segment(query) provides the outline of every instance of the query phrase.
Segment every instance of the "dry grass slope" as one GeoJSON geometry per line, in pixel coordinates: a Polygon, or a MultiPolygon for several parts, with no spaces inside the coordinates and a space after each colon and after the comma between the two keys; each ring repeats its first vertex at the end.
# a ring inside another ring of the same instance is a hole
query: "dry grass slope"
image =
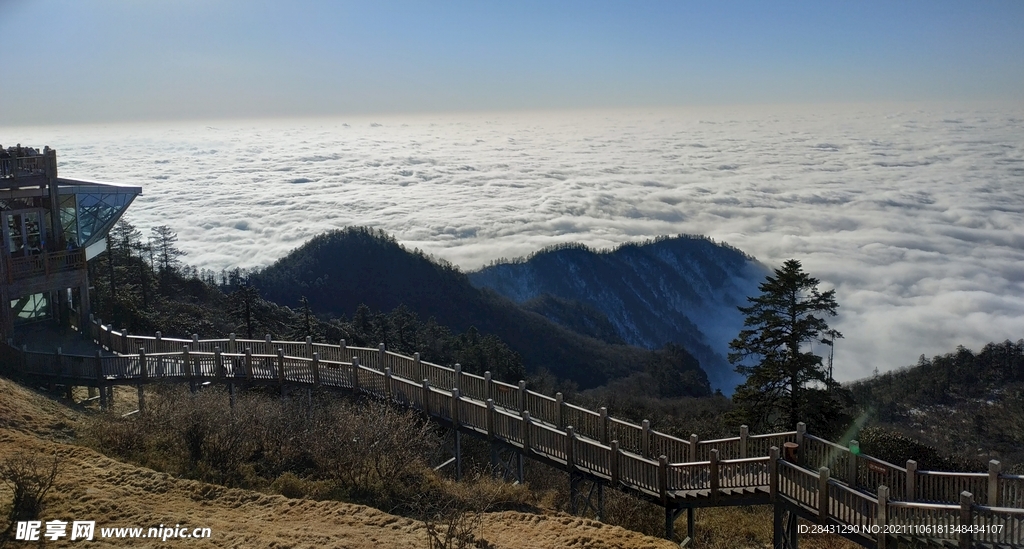
{"type": "MultiPolygon", "coordinates": [[[[326,548],[428,547],[424,524],[367,507],[337,502],[299,500],[174,478],[169,475],[115,461],[89,449],[71,444],[76,431],[85,426],[83,413],[0,378],[0,461],[15,452],[26,451],[49,456],[55,452],[64,458],[61,473],[47,500],[42,520],[96,520],[98,527],[151,527],[176,524],[212,528],[213,538],[199,542],[188,540],[189,547],[257,548],[326,548]]],[[[477,536],[494,548],[598,548],[653,549],[675,547],[672,543],[606,524],[561,514],[537,515],[507,511],[483,515],[477,536]]],[[[167,547],[159,540],[103,540],[104,546],[167,547]]],[[[0,486],[0,508],[9,504],[10,493],[0,486]]]]}

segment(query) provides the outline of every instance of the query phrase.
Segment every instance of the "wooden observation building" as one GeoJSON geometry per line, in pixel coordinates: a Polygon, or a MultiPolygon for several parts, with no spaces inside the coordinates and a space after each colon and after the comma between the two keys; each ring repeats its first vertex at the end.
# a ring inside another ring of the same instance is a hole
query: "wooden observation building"
{"type": "Polygon", "coordinates": [[[19,326],[49,319],[65,325],[85,326],[90,312],[87,261],[105,250],[107,233],[141,191],[140,187],[62,178],[58,177],[56,151],[47,147],[42,150],[19,146],[0,149],[0,263],[0,334],[5,342],[19,326]]]}

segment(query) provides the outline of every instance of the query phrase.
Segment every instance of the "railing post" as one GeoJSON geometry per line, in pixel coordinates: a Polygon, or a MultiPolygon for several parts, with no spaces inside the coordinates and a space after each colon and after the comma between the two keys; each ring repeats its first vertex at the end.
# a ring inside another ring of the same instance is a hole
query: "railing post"
{"type": "Polygon", "coordinates": [[[236,335],[233,331],[229,335],[228,352],[232,354],[236,354],[237,352],[236,335]]]}
{"type": "Polygon", "coordinates": [[[385,362],[386,350],[385,345],[383,342],[378,345],[378,363],[377,368],[382,368],[386,366],[385,362]]]}
{"type": "Polygon", "coordinates": [[[388,367],[384,369],[385,375],[385,393],[390,399],[393,395],[393,378],[391,369],[392,368],[388,367]]]}
{"type": "Polygon", "coordinates": [[[461,385],[462,369],[461,363],[455,363],[453,370],[454,370],[453,377],[454,385],[457,387],[461,385]]]}
{"type": "Polygon", "coordinates": [[[905,482],[906,488],[905,501],[912,502],[916,500],[916,491],[917,462],[914,460],[907,460],[906,465],[906,480],[905,482]]]}
{"type": "Polygon", "coordinates": [[[571,472],[574,471],[574,444],[575,434],[573,426],[567,426],[565,429],[566,436],[565,443],[566,465],[567,471],[571,472]]]}
{"type": "Polygon", "coordinates": [[[155,352],[163,352],[162,339],[162,332],[158,330],[155,334],[155,352]]]}
{"type": "Polygon", "coordinates": [[[454,387],[452,390],[452,405],[450,415],[454,429],[458,430],[461,424],[460,415],[460,405],[461,395],[458,388],[454,387]]]}
{"type": "Polygon", "coordinates": [[[487,434],[487,438],[489,441],[493,441],[495,437],[494,431],[495,427],[495,407],[493,399],[489,398],[486,400],[487,410],[486,424],[487,434]]]}
{"type": "Polygon", "coordinates": [[[421,379],[425,377],[420,353],[415,352],[413,356],[413,366],[412,379],[421,379]]]}
{"type": "Polygon", "coordinates": [[[805,461],[804,456],[808,453],[804,451],[804,437],[806,433],[806,424],[803,422],[798,422],[796,428],[795,442],[797,445],[797,461],[796,465],[800,465],[802,466],[805,461]]]}
{"type": "Polygon", "coordinates": [[[855,489],[859,488],[858,479],[859,440],[852,440],[849,442],[848,449],[849,455],[847,477],[847,482],[850,487],[855,489]]]}
{"type": "Polygon", "coordinates": [[[305,340],[306,352],[306,357],[312,357],[313,351],[313,346],[312,337],[307,335],[305,340]]]}
{"type": "Polygon", "coordinates": [[[650,420],[644,419],[641,424],[642,429],[641,438],[641,457],[648,458],[651,452],[650,441],[650,420]]]}
{"type": "Polygon", "coordinates": [[[599,410],[600,413],[599,440],[602,444],[608,444],[608,429],[609,421],[607,407],[600,407],[599,410]]]}
{"type": "Polygon", "coordinates": [[[278,377],[279,382],[283,387],[286,381],[283,348],[277,349],[278,377]]]}
{"type": "Polygon", "coordinates": [[[429,418],[431,414],[430,403],[430,390],[429,379],[425,378],[422,381],[422,386],[423,392],[422,396],[423,406],[423,410],[429,418]]]}
{"type": "Polygon", "coordinates": [[[312,372],[313,384],[314,388],[320,388],[320,356],[319,352],[314,352],[312,355],[312,372]]]}
{"type": "Polygon", "coordinates": [[[960,520],[961,532],[959,538],[959,547],[962,549],[970,549],[972,540],[970,529],[972,522],[972,515],[973,497],[970,492],[964,491],[960,495],[960,520]]]}
{"type": "Polygon", "coordinates": [[[523,443],[524,454],[529,455],[531,446],[530,435],[530,430],[529,428],[532,421],[528,410],[524,410],[522,413],[522,427],[523,431],[522,435],[523,443]]]}
{"type": "Polygon", "coordinates": [[[555,410],[556,417],[554,418],[555,424],[556,429],[564,429],[564,421],[563,410],[564,400],[562,392],[556,392],[555,397],[555,410]]]}
{"type": "Polygon", "coordinates": [[[692,462],[696,462],[698,453],[697,450],[699,440],[697,434],[691,434],[690,439],[690,443],[689,454],[690,452],[689,461],[692,462]]]}
{"type": "Polygon", "coordinates": [[[195,375],[188,345],[184,343],[182,351],[183,365],[186,371],[186,374],[189,381],[190,388],[190,392],[195,393],[197,389],[195,381],[195,375]]]}
{"type": "Polygon", "coordinates": [[[138,351],[139,358],[140,374],[140,379],[144,381],[148,378],[148,367],[146,353],[145,349],[141,346],[138,351]]]}
{"type": "Polygon", "coordinates": [[[350,383],[352,387],[354,393],[358,393],[360,389],[359,375],[358,375],[360,367],[359,362],[358,356],[353,356],[351,360],[352,370],[350,383]]]}
{"type": "Polygon", "coordinates": [[[105,378],[103,370],[102,355],[101,351],[97,350],[95,357],[95,370],[96,380],[100,398],[100,407],[105,410],[107,407],[107,401],[105,387],[105,378]]]}
{"type": "Polygon", "coordinates": [[[739,455],[740,459],[745,459],[747,456],[747,448],[749,432],[749,429],[747,425],[740,425],[739,455]]]}
{"type": "Polygon", "coordinates": [[[1001,472],[1001,463],[997,460],[989,460],[988,479],[988,492],[987,505],[994,507],[999,506],[1001,495],[999,492],[1000,485],[999,480],[999,476],[1001,472]]]}
{"type": "Polygon", "coordinates": [[[780,450],[778,446],[771,446],[769,454],[769,486],[770,498],[772,502],[776,502],[778,495],[778,477],[780,450]]]}
{"type": "Polygon", "coordinates": [[[719,451],[716,447],[709,451],[710,457],[710,493],[712,501],[716,501],[719,496],[720,482],[719,459],[719,451]]]}
{"type": "Polygon", "coordinates": [[[517,403],[518,413],[522,414],[526,407],[526,383],[524,380],[520,380],[518,384],[517,403]]]}
{"type": "Polygon", "coordinates": [[[215,375],[218,380],[223,381],[226,376],[226,373],[221,350],[220,346],[215,346],[214,350],[215,364],[215,375]]]}
{"type": "Polygon", "coordinates": [[[830,479],[830,469],[822,466],[819,470],[819,475],[818,494],[819,514],[818,518],[819,524],[827,524],[829,504],[828,484],[830,479]]]}
{"type": "Polygon", "coordinates": [[[620,457],[619,444],[617,440],[614,440],[610,442],[611,451],[610,468],[612,487],[618,487],[620,479],[620,457]]]}
{"type": "Polygon", "coordinates": [[[484,371],[484,395],[481,395],[481,398],[488,400],[493,399],[492,376],[491,371],[484,371]]]}
{"type": "Polygon", "coordinates": [[[668,476],[668,457],[662,454],[658,459],[659,466],[658,475],[658,490],[660,499],[662,504],[667,504],[668,476]]]}
{"type": "Polygon", "coordinates": [[[122,353],[127,354],[129,349],[129,334],[127,328],[123,326],[122,331],[122,336],[121,347],[119,352],[122,353]]]}
{"type": "Polygon", "coordinates": [[[878,532],[876,540],[877,549],[886,549],[886,534],[885,532],[887,524],[887,507],[889,496],[888,487],[882,485],[877,488],[877,509],[876,524],[878,527],[878,532]]]}
{"type": "Polygon", "coordinates": [[[338,355],[338,360],[342,361],[347,354],[347,344],[345,339],[341,339],[339,343],[339,349],[340,353],[338,355]]]}
{"type": "Polygon", "coordinates": [[[193,347],[194,345],[198,353],[200,351],[199,338],[198,334],[194,333],[192,336],[193,347]]]}
{"type": "Polygon", "coordinates": [[[254,376],[252,358],[252,351],[250,347],[246,347],[244,354],[244,363],[245,375],[247,379],[251,382],[253,380],[254,376]]]}

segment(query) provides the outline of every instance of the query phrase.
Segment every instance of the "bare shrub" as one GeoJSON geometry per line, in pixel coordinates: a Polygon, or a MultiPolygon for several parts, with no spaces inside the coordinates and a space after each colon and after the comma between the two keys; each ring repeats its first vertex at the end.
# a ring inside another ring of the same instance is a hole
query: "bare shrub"
{"type": "Polygon", "coordinates": [[[427,468],[427,457],[438,450],[440,441],[432,425],[422,420],[413,412],[399,410],[385,403],[371,401],[361,405],[338,402],[317,409],[307,434],[317,476],[337,481],[350,494],[360,499],[367,497],[391,499],[395,495],[419,483],[414,477],[421,476],[427,468]]]}
{"type": "Polygon", "coordinates": [[[61,467],[62,459],[56,452],[49,459],[37,453],[17,452],[0,463],[0,480],[10,488],[13,494],[12,502],[7,513],[8,525],[3,534],[8,534],[18,521],[33,520],[38,517],[43,507],[44,498],[58,476],[61,467]]]}
{"type": "Polygon", "coordinates": [[[482,522],[483,513],[513,506],[522,506],[531,497],[527,487],[503,482],[476,473],[472,478],[459,482],[444,480],[417,495],[415,499],[412,514],[424,522],[427,535],[427,549],[462,549],[477,548],[482,549],[490,547],[489,543],[476,535],[482,522]]]}
{"type": "Polygon", "coordinates": [[[454,499],[440,504],[434,503],[430,511],[425,514],[423,518],[428,538],[428,549],[463,549],[479,547],[476,538],[475,533],[481,521],[480,515],[454,499]]]}
{"type": "Polygon", "coordinates": [[[237,394],[233,408],[225,391],[209,387],[194,394],[181,387],[155,387],[145,410],[128,418],[107,415],[97,418],[89,432],[99,449],[162,471],[233,487],[280,490],[309,497],[339,497],[386,508],[414,492],[430,472],[428,462],[441,446],[435,427],[415,413],[378,401],[353,402],[328,393],[310,401],[304,395],[287,400],[253,391],[237,394]]]}
{"type": "Polygon", "coordinates": [[[139,459],[145,452],[147,436],[143,431],[145,421],[140,421],[138,416],[134,415],[127,418],[116,417],[112,412],[94,419],[87,430],[98,446],[107,452],[124,459],[139,459]]]}

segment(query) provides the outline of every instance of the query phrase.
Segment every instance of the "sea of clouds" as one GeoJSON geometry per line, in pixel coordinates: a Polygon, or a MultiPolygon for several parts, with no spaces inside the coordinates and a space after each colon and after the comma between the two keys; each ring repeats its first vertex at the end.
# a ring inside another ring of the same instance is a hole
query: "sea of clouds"
{"type": "Polygon", "coordinates": [[[847,380],[914,363],[919,357],[1024,336],[1024,105],[850,105],[683,110],[475,114],[329,119],[17,128],[0,128],[0,143],[55,147],[62,176],[141,185],[145,193],[130,208],[129,220],[144,229],[165,223],[177,231],[189,264],[214,269],[268,265],[319,232],[352,224],[383,228],[408,247],[421,249],[470,270],[502,257],[522,256],[551,244],[574,241],[601,248],[664,234],[704,234],[742,249],[772,268],[794,257],[827,288],[836,288],[840,314],[833,325],[847,336],[836,345],[837,378],[847,380]]]}

